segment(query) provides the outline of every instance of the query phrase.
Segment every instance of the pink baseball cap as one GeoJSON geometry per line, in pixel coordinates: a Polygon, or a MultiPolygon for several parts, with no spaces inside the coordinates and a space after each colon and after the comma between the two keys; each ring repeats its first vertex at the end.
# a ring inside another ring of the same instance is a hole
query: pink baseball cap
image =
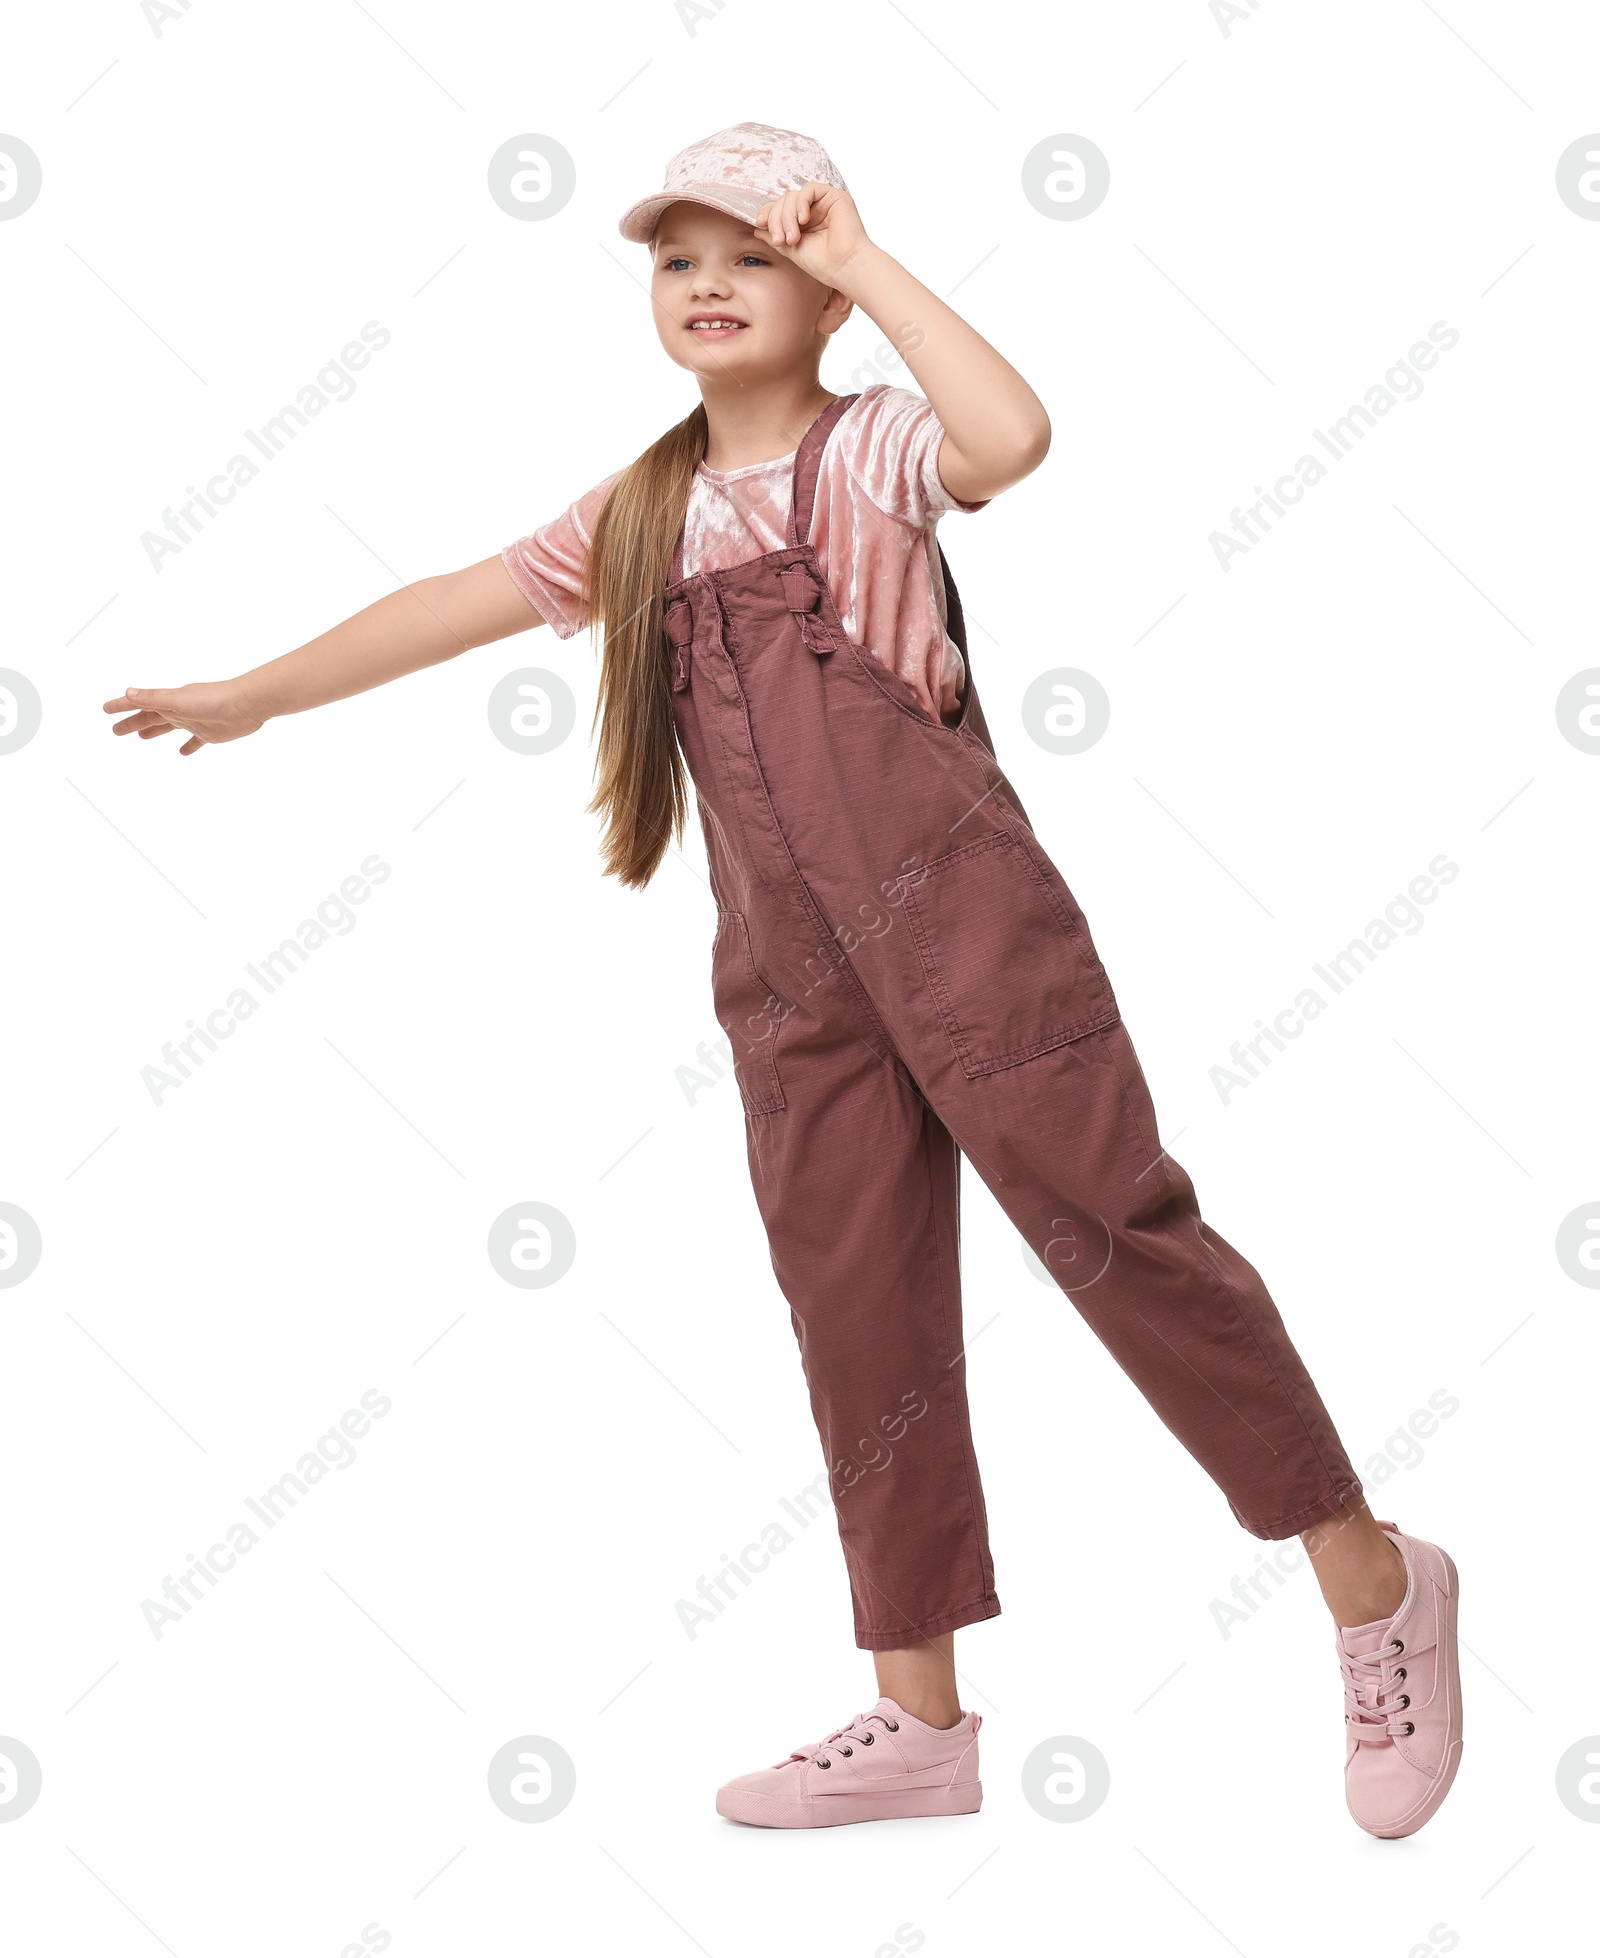
{"type": "Polygon", "coordinates": [[[663,191],[634,203],[618,224],[622,235],[631,241],[649,243],[662,212],[674,201],[695,201],[752,224],[761,206],[810,181],[848,188],[824,149],[812,137],[758,123],[745,122],[717,132],[679,151],[667,164],[663,191]]]}

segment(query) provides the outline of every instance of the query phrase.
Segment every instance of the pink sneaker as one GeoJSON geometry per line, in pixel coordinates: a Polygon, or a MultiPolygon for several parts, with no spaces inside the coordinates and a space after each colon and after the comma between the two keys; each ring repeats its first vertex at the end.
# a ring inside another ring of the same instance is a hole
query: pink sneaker
{"type": "Polygon", "coordinates": [[[1397,1838],[1414,1833],[1435,1813],[1453,1784],[1462,1749],[1462,1715],[1457,1641],[1458,1574],[1450,1557],[1436,1545],[1403,1535],[1392,1522],[1378,1524],[1400,1550],[1409,1575],[1406,1595],[1393,1618],[1338,1631],[1337,1643],[1345,1687],[1347,1735],[1346,1790],[1348,1810],[1362,1828],[1380,1838],[1397,1838]]]}
{"type": "Polygon", "coordinates": [[[950,1729],[935,1729],[905,1712],[893,1699],[884,1697],[871,1709],[817,1743],[768,1768],[738,1776],[717,1791],[717,1812],[735,1821],[777,1828],[806,1828],[893,1818],[975,1813],[981,1805],[977,1737],[982,1717],[970,1711],[950,1729]]]}

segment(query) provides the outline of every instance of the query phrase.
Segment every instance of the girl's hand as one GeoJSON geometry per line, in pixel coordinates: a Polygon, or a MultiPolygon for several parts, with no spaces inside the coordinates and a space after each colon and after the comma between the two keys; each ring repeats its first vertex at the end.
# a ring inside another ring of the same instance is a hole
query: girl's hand
{"type": "Polygon", "coordinates": [[[848,192],[835,186],[809,182],[760,207],[753,224],[758,236],[764,231],[773,249],[823,284],[837,288],[851,261],[870,244],[855,203],[848,192]]]}
{"type": "Polygon", "coordinates": [[[172,689],[127,689],[122,697],[104,703],[105,713],[126,713],[131,717],[117,723],[112,731],[119,736],[137,733],[145,741],[178,729],[191,737],[180,747],[179,754],[190,755],[205,745],[235,740],[258,730],[266,718],[247,709],[234,682],[195,683],[172,689]]]}

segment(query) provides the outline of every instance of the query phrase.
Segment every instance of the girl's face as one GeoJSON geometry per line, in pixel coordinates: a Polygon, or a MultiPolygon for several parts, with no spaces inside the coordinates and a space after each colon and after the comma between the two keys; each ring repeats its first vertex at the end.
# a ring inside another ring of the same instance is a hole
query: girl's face
{"type": "Polygon", "coordinates": [[[652,308],[659,337],[669,356],[713,388],[729,381],[740,386],[787,377],[800,367],[814,369],[825,341],[851,313],[851,301],[815,280],[758,238],[744,222],[693,202],[679,201],[664,210],[653,239],[652,308]]]}

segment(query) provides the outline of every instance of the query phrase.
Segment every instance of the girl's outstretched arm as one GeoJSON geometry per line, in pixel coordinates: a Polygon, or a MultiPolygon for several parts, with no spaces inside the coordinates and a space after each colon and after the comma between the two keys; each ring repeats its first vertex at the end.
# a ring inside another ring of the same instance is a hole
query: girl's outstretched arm
{"type": "Polygon", "coordinates": [[[302,711],[362,692],[480,646],[544,623],[496,556],[450,574],[429,578],[389,594],[296,649],[228,681],[194,683],[171,689],[128,688],[123,696],[104,703],[104,712],[130,716],[114,725],[116,735],[138,733],[144,740],[178,729],[189,735],[179,752],[187,756],[205,745],[229,741],[257,731],[268,718],[302,711]]]}
{"type": "Polygon", "coordinates": [[[952,495],[968,503],[987,500],[1033,471],[1048,452],[1051,426],[1041,401],[1016,370],[955,311],[868,238],[852,197],[839,187],[810,183],[761,208],[754,223],[758,238],[764,234],[779,253],[862,308],[901,354],[933,407],[946,434],[937,459],[940,477],[952,495]]]}

